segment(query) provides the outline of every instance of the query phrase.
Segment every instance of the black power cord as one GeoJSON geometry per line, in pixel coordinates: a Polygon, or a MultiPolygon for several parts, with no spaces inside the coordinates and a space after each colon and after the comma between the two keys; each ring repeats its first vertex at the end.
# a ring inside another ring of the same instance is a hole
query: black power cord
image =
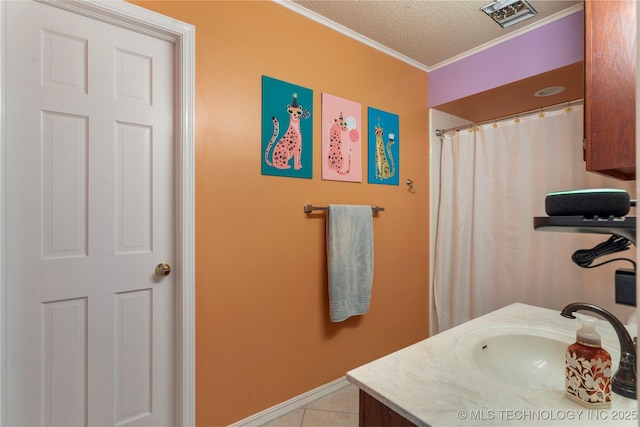
{"type": "Polygon", "coordinates": [[[600,257],[623,251],[628,250],[632,242],[624,237],[616,235],[612,235],[608,240],[597,245],[591,249],[585,249],[577,250],[572,256],[572,261],[579,266],[585,268],[593,268],[615,261],[628,261],[633,264],[634,272],[636,268],[636,263],[632,260],[628,258],[617,258],[608,260],[595,265],[591,265],[593,261],[600,257]]]}

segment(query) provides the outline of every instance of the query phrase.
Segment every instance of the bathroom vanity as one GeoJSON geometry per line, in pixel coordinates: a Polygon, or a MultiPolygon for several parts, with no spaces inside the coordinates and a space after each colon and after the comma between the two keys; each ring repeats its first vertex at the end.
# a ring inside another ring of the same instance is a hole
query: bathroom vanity
{"type": "MultiPolygon", "coordinates": [[[[347,379],[360,388],[360,425],[427,426],[530,426],[534,425],[581,426],[638,426],[637,401],[612,393],[611,409],[588,409],[564,397],[564,364],[566,347],[575,341],[575,334],[580,325],[579,320],[561,317],[560,311],[516,303],[470,321],[352,370],[347,373],[347,379]]],[[[616,334],[608,322],[599,320],[597,330],[602,338],[602,346],[611,353],[614,373],[620,358],[620,348],[616,334]]],[[[635,326],[626,326],[632,337],[637,336],[635,326]]],[[[578,317],[590,314],[579,312],[578,317]]]]}
{"type": "Polygon", "coordinates": [[[359,424],[361,426],[387,426],[410,427],[416,425],[367,393],[361,389],[359,393],[359,417],[360,415],[359,424]]]}

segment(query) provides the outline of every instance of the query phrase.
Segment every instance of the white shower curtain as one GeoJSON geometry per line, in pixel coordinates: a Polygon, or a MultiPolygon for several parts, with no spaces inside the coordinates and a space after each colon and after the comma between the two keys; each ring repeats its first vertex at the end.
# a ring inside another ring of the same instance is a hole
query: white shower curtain
{"type": "MultiPolygon", "coordinates": [[[[634,308],[614,304],[614,273],[617,268],[632,268],[630,262],[616,262],[594,269],[581,269],[570,260],[575,250],[590,248],[610,237],[604,235],[533,231],[534,216],[545,216],[545,197],[549,192],[574,189],[607,187],[625,189],[635,199],[635,181],[625,182],[585,171],[585,164],[582,158],[583,108],[577,105],[476,127],[472,129],[450,132],[442,138],[440,192],[437,226],[433,291],[438,324],[435,330],[441,331],[514,302],[520,302],[559,310],[568,303],[581,300],[601,305],[626,320],[634,308]]],[[[618,254],[635,260],[635,248],[618,254]]]]}

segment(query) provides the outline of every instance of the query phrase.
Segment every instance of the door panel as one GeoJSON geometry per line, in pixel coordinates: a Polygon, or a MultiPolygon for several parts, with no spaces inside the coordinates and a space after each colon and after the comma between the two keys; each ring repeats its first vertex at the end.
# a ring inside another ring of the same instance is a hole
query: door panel
{"type": "Polygon", "coordinates": [[[86,205],[87,199],[87,167],[86,158],[88,150],[87,132],[88,128],[87,117],[55,113],[46,111],[42,113],[43,171],[43,238],[44,258],[57,258],[87,256],[87,225],[88,221],[86,205]]]}
{"type": "Polygon", "coordinates": [[[160,277],[153,272],[158,263],[174,264],[173,121],[173,44],[39,3],[31,2],[6,2],[7,43],[7,141],[6,145],[7,251],[7,375],[7,422],[11,425],[159,425],[174,423],[174,364],[175,276],[160,277]]]}
{"type": "Polygon", "coordinates": [[[87,314],[86,297],[71,300],[51,302],[42,304],[42,350],[43,354],[42,367],[42,399],[45,425],[59,425],[76,426],[86,424],[86,401],[87,389],[86,378],[87,354],[87,314]]]}
{"type": "Polygon", "coordinates": [[[116,123],[116,161],[115,168],[116,184],[115,188],[116,242],[115,252],[118,254],[151,252],[151,237],[152,231],[151,204],[151,195],[150,191],[152,182],[151,171],[151,127],[126,123],[116,123]]]}
{"type": "Polygon", "coordinates": [[[116,323],[115,338],[115,389],[116,425],[130,420],[151,414],[152,366],[151,347],[152,333],[152,289],[135,291],[116,294],[116,312],[115,319],[116,323]]]}

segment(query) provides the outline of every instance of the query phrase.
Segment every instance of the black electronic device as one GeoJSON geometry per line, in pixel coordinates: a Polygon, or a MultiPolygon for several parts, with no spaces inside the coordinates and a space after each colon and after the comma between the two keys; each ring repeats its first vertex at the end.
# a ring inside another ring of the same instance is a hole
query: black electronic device
{"type": "Polygon", "coordinates": [[[628,193],[625,190],[606,188],[565,191],[550,193],[545,197],[545,209],[548,216],[581,216],[587,218],[602,217],[600,218],[615,217],[622,217],[628,214],[631,206],[631,201],[628,193]]]}

